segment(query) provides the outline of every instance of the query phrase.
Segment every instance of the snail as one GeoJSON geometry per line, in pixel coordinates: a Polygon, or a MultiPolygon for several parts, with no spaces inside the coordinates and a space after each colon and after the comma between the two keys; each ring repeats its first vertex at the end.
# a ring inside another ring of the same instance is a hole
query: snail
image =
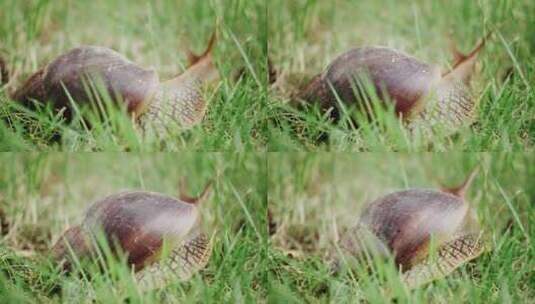
{"type": "Polygon", "coordinates": [[[439,124],[452,129],[456,129],[472,120],[475,106],[475,98],[471,92],[470,81],[478,55],[488,36],[479,42],[471,52],[465,55],[452,46],[455,60],[450,71],[444,71],[438,66],[425,63],[400,51],[385,47],[364,47],[353,49],[339,56],[331,62],[323,72],[313,78],[297,95],[297,99],[306,104],[318,103],[322,110],[330,113],[331,118],[338,119],[340,115],[339,110],[339,101],[347,105],[353,104],[369,116],[371,108],[367,101],[368,97],[365,85],[369,83],[379,99],[384,103],[391,100],[396,113],[406,124],[410,131],[417,126],[435,126],[439,124]]]}
{"type": "Polygon", "coordinates": [[[340,264],[340,257],[353,257],[362,258],[367,252],[378,256],[392,256],[402,273],[402,281],[410,288],[414,288],[445,276],[466,262],[479,256],[484,250],[484,245],[481,237],[480,228],[475,213],[470,207],[465,198],[465,193],[477,173],[475,169],[466,180],[458,187],[439,191],[426,189],[412,189],[391,193],[372,202],[362,213],[356,225],[344,232],[338,241],[337,252],[331,253],[334,268],[340,264]],[[431,257],[435,248],[436,258],[431,257]]]}
{"type": "Polygon", "coordinates": [[[81,225],[71,227],[60,237],[52,248],[52,257],[66,272],[72,269],[73,258],[84,259],[95,257],[98,252],[99,237],[105,240],[115,254],[121,252],[127,255],[127,262],[134,270],[136,282],[141,290],[148,290],[162,287],[175,280],[186,280],[197,271],[205,267],[211,254],[211,239],[201,230],[198,206],[208,196],[210,185],[209,183],[198,198],[182,195],[177,199],[156,193],[141,191],[124,192],[108,196],[92,204],[86,213],[81,225]]]}
{"type": "Polygon", "coordinates": [[[108,48],[97,46],[83,46],[75,48],[58,57],[28,78],[23,85],[12,94],[11,99],[31,107],[35,100],[42,103],[50,102],[56,111],[63,110],[67,118],[71,118],[74,110],[71,99],[79,105],[97,100],[91,87],[104,88],[104,92],[113,102],[124,106],[131,117],[141,125],[144,129],[151,125],[158,131],[179,127],[188,128],[199,123],[205,115],[206,104],[201,91],[202,86],[216,81],[219,76],[212,59],[212,50],[216,36],[214,32],[205,51],[200,55],[189,54],[189,67],[185,72],[171,79],[161,82],[155,71],[142,68],[130,61],[120,54],[108,48]]]}

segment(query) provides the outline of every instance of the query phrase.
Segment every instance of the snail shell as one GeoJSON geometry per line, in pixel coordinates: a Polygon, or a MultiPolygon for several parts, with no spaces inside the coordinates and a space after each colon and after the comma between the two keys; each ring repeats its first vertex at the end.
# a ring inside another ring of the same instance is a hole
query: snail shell
{"type": "Polygon", "coordinates": [[[413,57],[393,49],[382,47],[364,47],[351,50],[339,56],[320,74],[313,78],[300,94],[298,98],[308,103],[318,103],[323,110],[331,111],[331,116],[335,119],[339,117],[338,100],[347,104],[356,104],[359,109],[369,112],[370,107],[366,103],[368,93],[366,84],[370,84],[381,101],[392,101],[396,113],[407,121],[410,129],[423,123],[432,126],[438,123],[451,127],[456,128],[472,119],[475,102],[470,90],[469,81],[479,52],[486,40],[482,40],[467,56],[455,50],[456,61],[452,70],[444,73],[440,67],[424,63],[413,57]]]}
{"type": "Polygon", "coordinates": [[[171,128],[175,126],[186,128],[194,125],[201,121],[204,115],[206,104],[202,96],[201,88],[203,84],[212,82],[218,79],[218,74],[213,64],[211,52],[215,39],[214,33],[205,52],[201,56],[190,55],[190,66],[183,74],[161,83],[155,71],[142,68],[130,61],[120,54],[110,49],[97,46],[84,46],[73,49],[58,57],[43,68],[35,73],[17,90],[12,94],[12,99],[31,107],[34,100],[41,102],[51,102],[55,110],[65,110],[65,114],[68,118],[72,117],[73,108],[71,100],[75,101],[79,105],[98,100],[100,94],[105,94],[115,103],[124,105],[128,113],[143,126],[152,125],[158,130],[171,128]]]}
{"type": "Polygon", "coordinates": [[[480,238],[479,225],[473,212],[464,198],[464,193],[475,175],[475,171],[462,185],[456,188],[439,191],[426,189],[412,189],[389,194],[374,201],[363,211],[356,226],[349,230],[341,237],[339,245],[343,252],[355,256],[361,256],[366,252],[384,256],[392,256],[403,273],[403,280],[411,287],[415,287],[448,274],[467,261],[477,257],[483,252],[483,246],[480,238]],[[431,245],[436,246],[438,257],[436,261],[429,259],[431,245]]]}
{"type": "Polygon", "coordinates": [[[103,84],[110,97],[115,97],[115,92],[119,93],[126,105],[128,112],[137,116],[142,112],[144,103],[152,98],[159,85],[159,79],[155,71],[143,69],[125,58],[120,54],[110,49],[96,46],[83,46],[71,50],[52,61],[44,68],[33,75],[14,95],[14,99],[28,101],[32,99],[43,101],[50,100],[56,109],[71,109],[70,99],[81,102],[88,102],[92,99],[90,85],[90,80],[100,81],[94,85],[103,84]]]}
{"type": "Polygon", "coordinates": [[[97,253],[99,237],[103,237],[115,254],[121,252],[126,254],[128,264],[134,269],[138,283],[142,289],[151,289],[164,286],[174,279],[186,280],[195,272],[203,268],[207,263],[211,253],[211,243],[207,236],[201,231],[198,204],[205,198],[209,186],[207,186],[199,198],[189,198],[184,196],[179,200],[156,193],[140,191],[125,192],[109,196],[95,203],[89,208],[81,225],[73,227],[66,231],[55,244],[52,250],[53,257],[68,271],[71,267],[71,248],[73,254],[80,259],[93,257],[97,253]],[[170,252],[164,252],[164,247],[169,248],[170,252]]]}

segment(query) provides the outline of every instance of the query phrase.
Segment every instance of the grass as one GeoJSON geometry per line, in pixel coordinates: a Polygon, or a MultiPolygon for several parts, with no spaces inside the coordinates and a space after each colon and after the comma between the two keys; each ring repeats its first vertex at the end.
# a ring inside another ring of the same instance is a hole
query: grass
{"type": "Polygon", "coordinates": [[[265,158],[256,154],[193,153],[167,154],[103,153],[81,154],[53,153],[27,154],[21,153],[0,155],[0,165],[3,169],[0,175],[1,215],[2,231],[0,239],[0,303],[28,303],[89,302],[92,296],[97,302],[159,303],[164,302],[258,302],[266,297],[266,243],[265,158]],[[76,268],[80,275],[62,275],[47,258],[50,247],[67,227],[79,223],[83,216],[83,212],[91,202],[125,189],[140,189],[158,192],[173,196],[178,195],[178,184],[182,176],[186,178],[191,194],[198,194],[209,179],[215,180],[213,195],[201,208],[204,230],[215,233],[212,256],[206,268],[186,282],[172,284],[162,290],[141,294],[137,290],[130,277],[128,268],[116,261],[107,261],[106,271],[102,273],[91,268],[76,268]]]}
{"type": "Polygon", "coordinates": [[[269,151],[319,150],[338,151],[442,151],[450,150],[477,151],[501,150],[516,151],[532,148],[534,143],[535,83],[535,66],[532,59],[535,51],[534,41],[535,7],[532,1],[491,0],[487,1],[413,1],[409,3],[401,1],[319,1],[315,0],[287,1],[269,1],[269,56],[278,75],[277,81],[271,85],[268,100],[270,115],[268,126],[269,151]],[[445,69],[451,67],[452,57],[449,50],[449,37],[466,53],[489,31],[495,32],[478,59],[478,71],[473,81],[474,91],[478,101],[475,123],[451,136],[439,130],[430,136],[408,134],[390,109],[379,108],[374,111],[376,118],[370,121],[351,106],[338,122],[330,121],[314,108],[307,111],[296,111],[293,105],[295,101],[294,95],[314,76],[322,72],[328,64],[344,51],[360,46],[381,45],[401,50],[425,62],[437,64],[445,69]]]}
{"type": "Polygon", "coordinates": [[[400,303],[527,303],[535,296],[535,248],[533,244],[535,212],[533,202],[535,195],[532,185],[535,181],[533,166],[534,156],[528,153],[342,153],[271,153],[268,158],[268,205],[278,228],[272,237],[269,255],[269,297],[273,303],[353,303],[361,301],[375,303],[395,302],[400,303]],[[479,164],[481,170],[467,193],[468,201],[477,214],[490,249],[479,258],[463,266],[448,277],[411,291],[406,290],[401,284],[395,267],[391,261],[377,261],[370,267],[373,271],[360,267],[353,269],[343,268],[339,274],[331,275],[324,259],[327,251],[331,249],[338,233],[354,225],[363,206],[378,197],[398,190],[410,188],[437,188],[441,185],[454,186],[460,184],[471,170],[479,164]]]}
{"type": "Polygon", "coordinates": [[[11,74],[11,81],[0,89],[0,151],[36,150],[69,151],[165,151],[185,150],[212,151],[261,150],[266,144],[265,118],[267,114],[265,100],[266,40],[267,36],[265,6],[263,1],[221,0],[199,1],[191,0],[150,2],[119,0],[115,1],[61,2],[46,0],[21,1],[7,0],[0,3],[0,52],[11,74]],[[16,88],[30,75],[55,57],[76,46],[89,44],[105,46],[114,49],[142,67],[154,68],[163,80],[184,71],[186,63],[186,51],[190,49],[198,53],[203,50],[217,24],[219,36],[214,55],[216,64],[221,76],[220,83],[207,92],[208,111],[203,122],[189,131],[178,130],[163,138],[152,136],[142,136],[120,109],[114,108],[106,111],[104,119],[93,112],[82,110],[72,121],[68,121],[45,106],[29,111],[10,101],[7,92],[16,88]],[[93,128],[87,128],[84,121],[93,128]]]}

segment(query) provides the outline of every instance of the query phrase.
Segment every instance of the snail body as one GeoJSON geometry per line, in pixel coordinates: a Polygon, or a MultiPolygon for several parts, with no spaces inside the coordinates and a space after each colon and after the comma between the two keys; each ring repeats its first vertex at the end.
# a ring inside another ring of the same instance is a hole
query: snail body
{"type": "Polygon", "coordinates": [[[166,81],[160,81],[158,76],[154,70],[145,69],[133,63],[120,54],[108,48],[96,46],[84,46],[73,49],[58,57],[29,77],[23,85],[12,94],[11,98],[25,105],[31,106],[34,101],[52,103],[52,107],[58,111],[63,110],[68,119],[73,113],[73,101],[79,105],[97,100],[99,93],[105,93],[114,103],[124,106],[129,115],[144,127],[150,125],[154,126],[158,130],[167,129],[175,127],[188,128],[200,122],[204,116],[206,105],[202,95],[201,89],[204,84],[210,83],[218,79],[218,73],[213,63],[211,51],[215,41],[215,35],[213,35],[205,52],[201,56],[190,55],[190,66],[184,73],[166,81]]]}
{"type": "Polygon", "coordinates": [[[339,102],[349,105],[353,104],[370,115],[370,105],[366,104],[369,84],[382,102],[393,102],[393,107],[398,116],[402,117],[411,129],[423,123],[431,127],[439,123],[452,128],[456,128],[472,120],[475,101],[470,89],[470,80],[478,54],[485,43],[483,39],[467,56],[455,50],[456,59],[451,70],[444,73],[440,67],[422,62],[415,58],[394,49],[383,47],[365,47],[353,49],[339,56],[320,74],[314,77],[297,97],[307,103],[317,103],[325,111],[331,111],[331,118],[339,118],[339,102]]]}
{"type": "Polygon", "coordinates": [[[478,223],[474,212],[464,198],[464,193],[474,176],[472,173],[469,178],[459,187],[440,191],[425,189],[412,189],[391,193],[374,201],[364,210],[355,226],[347,231],[340,239],[339,246],[343,254],[359,257],[363,256],[366,252],[382,256],[391,256],[402,272],[402,279],[411,289],[444,276],[448,274],[466,262],[477,257],[482,253],[484,248],[478,223]],[[434,249],[437,253],[436,259],[431,258],[431,254],[434,249]]]}
{"type": "Polygon", "coordinates": [[[115,254],[122,253],[126,254],[128,264],[134,270],[136,279],[141,289],[152,289],[164,286],[174,280],[186,280],[195,272],[205,267],[211,254],[211,242],[205,233],[201,231],[198,204],[206,195],[208,186],[199,198],[190,198],[184,197],[177,199],[156,193],[141,191],[133,191],[114,194],[94,203],[87,211],[81,225],[70,228],[61,236],[52,249],[52,256],[65,270],[70,270],[72,261],[72,255],[79,259],[85,259],[95,257],[98,249],[98,241],[105,240],[115,254]]]}

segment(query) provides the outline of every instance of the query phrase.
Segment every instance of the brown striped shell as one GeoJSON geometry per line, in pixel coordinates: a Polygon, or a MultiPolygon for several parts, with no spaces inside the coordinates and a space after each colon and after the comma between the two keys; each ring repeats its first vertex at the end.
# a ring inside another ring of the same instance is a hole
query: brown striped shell
{"type": "Polygon", "coordinates": [[[474,99],[470,93],[469,82],[478,53],[484,44],[484,40],[467,56],[455,50],[456,60],[451,71],[443,73],[440,67],[422,62],[413,57],[393,49],[382,47],[364,47],[351,50],[339,56],[320,74],[314,77],[298,96],[299,99],[312,104],[316,103],[325,111],[330,111],[331,117],[337,119],[340,115],[340,101],[346,105],[354,105],[361,111],[370,115],[372,107],[367,103],[370,98],[368,89],[372,89],[383,103],[392,102],[395,112],[406,120],[411,128],[416,126],[416,122],[425,121],[432,125],[443,123],[450,127],[457,127],[471,120],[475,103],[474,99]]]}
{"type": "Polygon", "coordinates": [[[68,116],[72,115],[71,99],[80,105],[95,100],[97,95],[101,93],[102,88],[114,102],[124,102],[127,111],[137,116],[151,99],[157,90],[159,85],[158,75],[152,70],[147,70],[140,67],[128,60],[120,54],[110,49],[97,46],[82,46],[71,50],[52,61],[40,71],[30,77],[22,87],[14,93],[13,99],[29,105],[33,100],[44,101],[50,101],[56,110],[65,109],[68,116]]]}
{"type": "Polygon", "coordinates": [[[408,115],[411,110],[422,97],[428,93],[432,85],[440,79],[440,71],[435,67],[421,62],[412,57],[392,49],[377,47],[364,47],[351,50],[337,57],[316,80],[317,87],[310,87],[305,93],[304,98],[308,100],[317,98],[323,108],[327,109],[337,103],[337,97],[331,88],[331,85],[340,100],[350,102],[360,102],[360,96],[356,96],[355,92],[359,90],[358,81],[370,80],[372,85],[376,88],[379,96],[384,98],[391,97],[394,102],[396,113],[408,115]],[[370,79],[364,79],[367,75],[370,79]]]}
{"type": "Polygon", "coordinates": [[[66,89],[73,100],[82,102],[92,100],[88,93],[89,80],[94,79],[97,87],[101,82],[112,98],[122,98],[129,113],[140,113],[144,102],[148,102],[158,88],[159,82],[158,76],[154,70],[147,70],[140,67],[128,60],[120,54],[110,49],[96,46],[84,46],[72,50],[52,61],[44,70],[43,85],[46,90],[46,97],[53,101],[56,107],[69,107],[69,99],[65,93],[66,89]]]}
{"type": "MultiPolygon", "coordinates": [[[[94,203],[88,210],[82,224],[69,229],[57,241],[52,250],[52,255],[58,262],[63,263],[64,269],[69,269],[71,260],[70,247],[77,258],[90,258],[96,253],[96,245],[102,236],[115,253],[123,253],[127,255],[127,262],[137,272],[158,261],[161,257],[164,243],[171,248],[193,241],[200,236],[204,237],[200,230],[200,220],[197,202],[204,198],[208,190],[208,185],[199,198],[190,198],[183,195],[181,199],[177,199],[156,193],[141,191],[124,192],[112,195],[94,203]]],[[[205,253],[205,258],[210,254],[205,253]]],[[[210,249],[206,246],[206,250],[210,249]]]]}

